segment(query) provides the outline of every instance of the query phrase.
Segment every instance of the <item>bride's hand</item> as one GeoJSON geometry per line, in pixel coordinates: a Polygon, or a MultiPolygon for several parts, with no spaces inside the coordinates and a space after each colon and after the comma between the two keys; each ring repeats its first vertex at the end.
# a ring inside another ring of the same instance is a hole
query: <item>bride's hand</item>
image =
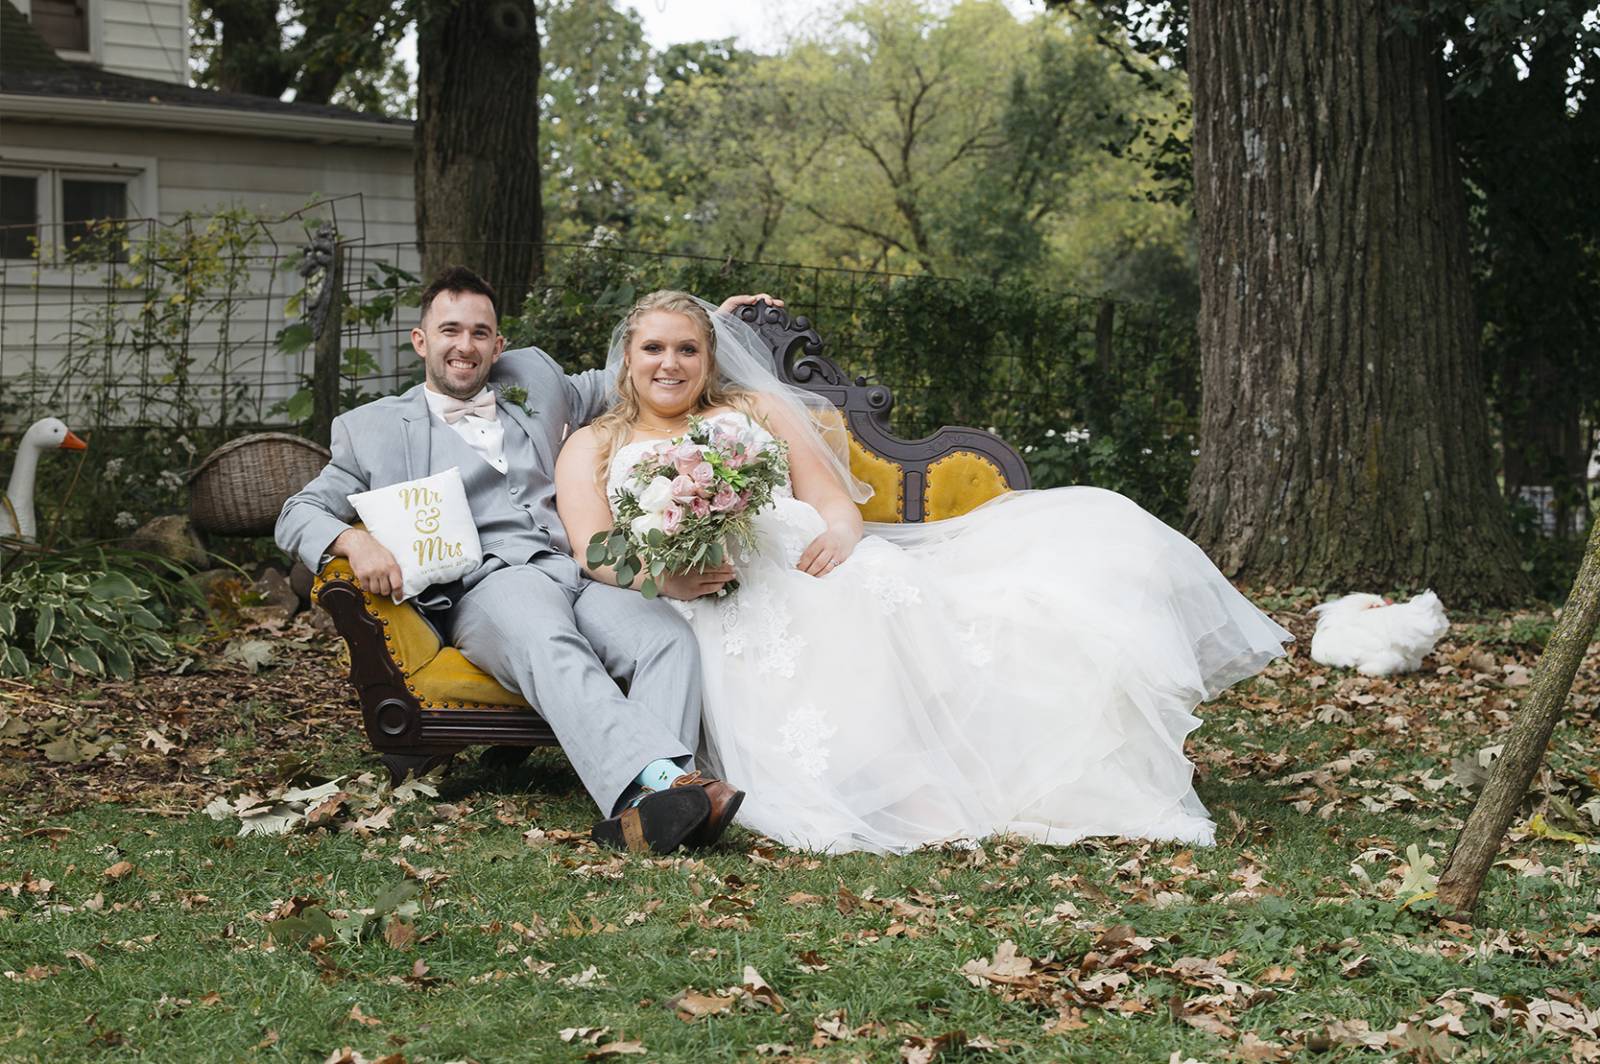
{"type": "Polygon", "coordinates": [[[687,601],[718,592],[736,575],[731,564],[679,573],[664,573],[659,583],[660,594],[667,597],[687,601]]]}
{"type": "Polygon", "coordinates": [[[811,542],[799,558],[796,568],[811,575],[820,577],[825,575],[849,558],[861,536],[852,530],[830,527],[811,542]]]}
{"type": "Polygon", "coordinates": [[[745,294],[731,296],[724,300],[718,308],[719,313],[731,315],[736,307],[752,304],[758,301],[765,301],[776,307],[781,307],[785,305],[783,300],[772,296],[766,293],[758,293],[753,295],[745,294]]]}

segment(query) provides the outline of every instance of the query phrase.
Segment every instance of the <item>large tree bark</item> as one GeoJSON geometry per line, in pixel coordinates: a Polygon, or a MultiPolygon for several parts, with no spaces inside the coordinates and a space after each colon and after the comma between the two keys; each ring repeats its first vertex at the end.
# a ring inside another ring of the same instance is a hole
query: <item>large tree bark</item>
{"type": "Polygon", "coordinates": [[[525,295],[541,269],[542,218],[538,140],[539,42],[532,0],[426,0],[419,15],[417,108],[415,164],[416,218],[425,274],[430,276],[449,263],[468,265],[498,289],[502,314],[520,312],[525,295]]]}
{"type": "Polygon", "coordinates": [[[1504,748],[1457,839],[1437,887],[1439,912],[1469,921],[1489,869],[1541,763],[1551,735],[1566,704],[1575,674],[1600,622],[1600,523],[1591,528],[1585,555],[1562,613],[1542,654],[1529,694],[1520,707],[1504,744],[1504,748]]]}
{"type": "Polygon", "coordinates": [[[1200,268],[1203,402],[1202,451],[1190,488],[1190,530],[1227,574],[1256,583],[1320,586],[1334,591],[1429,583],[1449,600],[1507,601],[1527,590],[1496,484],[1471,299],[1463,189],[1444,115],[1442,73],[1430,36],[1389,31],[1377,0],[1194,0],[1189,35],[1200,268]]]}

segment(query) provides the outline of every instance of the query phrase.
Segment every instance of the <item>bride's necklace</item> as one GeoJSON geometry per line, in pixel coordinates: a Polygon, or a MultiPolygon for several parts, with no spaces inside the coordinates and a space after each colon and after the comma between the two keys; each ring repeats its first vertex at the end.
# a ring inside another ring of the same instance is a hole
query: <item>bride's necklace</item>
{"type": "Polygon", "coordinates": [[[645,430],[670,433],[675,434],[681,433],[687,429],[688,423],[686,419],[681,425],[673,426],[661,425],[653,424],[640,420],[635,423],[637,427],[645,430]]]}

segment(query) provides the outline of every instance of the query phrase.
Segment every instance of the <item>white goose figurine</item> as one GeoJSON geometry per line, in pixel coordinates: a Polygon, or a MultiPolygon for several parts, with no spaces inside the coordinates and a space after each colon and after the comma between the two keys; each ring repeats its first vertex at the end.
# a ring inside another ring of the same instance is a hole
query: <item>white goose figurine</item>
{"type": "Polygon", "coordinates": [[[18,444],[15,461],[0,511],[0,538],[17,538],[31,542],[36,538],[37,529],[34,504],[36,472],[39,456],[45,451],[55,449],[86,451],[87,444],[70,430],[64,422],[54,417],[47,417],[36,422],[26,430],[18,444]]]}

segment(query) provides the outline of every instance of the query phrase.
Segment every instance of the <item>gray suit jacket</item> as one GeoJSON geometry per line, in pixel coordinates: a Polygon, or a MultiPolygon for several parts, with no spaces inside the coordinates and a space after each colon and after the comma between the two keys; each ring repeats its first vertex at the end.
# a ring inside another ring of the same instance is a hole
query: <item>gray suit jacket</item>
{"type": "MultiPolygon", "coordinates": [[[[332,422],[331,461],[311,483],[286,501],[275,526],[277,545],[317,572],[328,561],[330,545],[357,517],[346,496],[437,473],[455,463],[433,456],[431,415],[420,384],[400,395],[382,398],[345,413],[332,422]]],[[[566,435],[590,421],[608,406],[614,391],[602,370],[567,375],[542,349],[526,348],[504,353],[491,372],[489,386],[501,394],[496,405],[505,430],[508,467],[503,488],[531,518],[516,552],[525,556],[548,551],[565,553],[565,537],[555,510],[553,478],[556,455],[566,435]],[[507,401],[502,392],[509,385],[526,389],[526,406],[507,401]],[[518,451],[529,454],[526,444],[531,444],[532,463],[511,461],[518,451]]],[[[426,593],[417,602],[426,608],[445,608],[450,600],[426,593]]],[[[463,582],[470,587],[475,573],[463,582]]]]}

